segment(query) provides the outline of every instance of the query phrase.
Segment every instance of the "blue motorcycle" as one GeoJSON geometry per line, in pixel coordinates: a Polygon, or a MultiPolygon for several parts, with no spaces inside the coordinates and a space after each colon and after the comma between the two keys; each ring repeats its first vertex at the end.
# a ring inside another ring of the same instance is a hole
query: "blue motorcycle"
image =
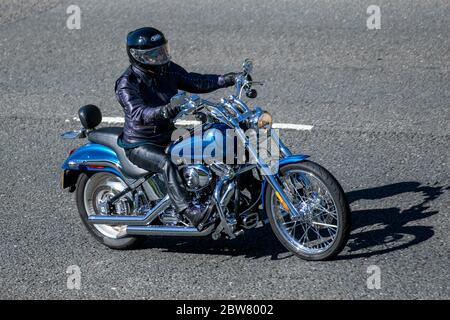
{"type": "Polygon", "coordinates": [[[342,188],[333,175],[324,168],[308,159],[307,155],[293,155],[280,139],[278,133],[272,127],[272,116],[258,107],[252,109],[240,98],[244,92],[248,98],[254,98],[258,94],[254,87],[263,83],[253,81],[250,75],[253,67],[251,60],[246,60],[243,65],[243,72],[236,80],[235,93],[217,103],[205,100],[195,95],[189,96],[180,91],[170,102],[179,105],[182,110],[175,120],[187,115],[195,116],[197,125],[184,131],[165,149],[178,167],[194,203],[206,205],[206,215],[201,224],[195,227],[184,216],[173,209],[160,174],[147,171],[136,166],[128,159],[123,149],[117,145],[117,139],[122,131],[122,127],[108,127],[96,128],[101,122],[101,111],[92,105],[79,114],[83,129],[66,133],[62,136],[68,139],[87,138],[89,142],[72,151],[62,165],[61,184],[71,192],[75,192],[76,203],[83,223],[96,240],[113,249],[129,249],[135,247],[147,236],[190,237],[235,238],[249,229],[256,228],[268,222],[279,241],[290,251],[307,260],[324,260],[334,258],[345,247],[350,231],[350,209],[342,188]]]}

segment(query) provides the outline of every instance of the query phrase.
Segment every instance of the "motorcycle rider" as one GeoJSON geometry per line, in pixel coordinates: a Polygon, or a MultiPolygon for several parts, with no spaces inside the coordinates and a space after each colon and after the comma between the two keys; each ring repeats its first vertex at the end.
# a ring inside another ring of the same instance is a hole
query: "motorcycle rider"
{"type": "Polygon", "coordinates": [[[125,117],[124,130],[117,143],[125,149],[127,157],[136,165],[149,171],[162,173],[163,178],[167,188],[168,194],[176,211],[187,217],[194,226],[198,225],[205,215],[205,206],[192,204],[176,167],[171,161],[170,156],[165,153],[165,148],[171,141],[171,134],[175,128],[171,120],[178,114],[180,108],[169,104],[171,98],[180,90],[195,93],[207,93],[222,88],[234,85],[237,73],[229,73],[222,75],[189,73],[183,68],[171,60],[168,42],[163,33],[154,28],[144,27],[131,32],[127,35],[127,52],[131,64],[116,82],[115,88],[116,96],[124,111],[125,117]]]}

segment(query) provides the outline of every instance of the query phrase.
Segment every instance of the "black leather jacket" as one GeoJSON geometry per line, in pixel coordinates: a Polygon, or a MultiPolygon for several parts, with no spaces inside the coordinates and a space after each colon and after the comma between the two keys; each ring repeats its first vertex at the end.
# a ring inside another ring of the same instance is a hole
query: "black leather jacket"
{"type": "Polygon", "coordinates": [[[169,103],[171,98],[177,93],[178,89],[193,93],[206,93],[221,88],[218,83],[219,75],[207,74],[189,73],[180,66],[171,61],[167,72],[162,76],[152,77],[137,66],[131,65],[116,82],[115,89],[117,99],[123,108],[125,113],[125,121],[122,139],[126,145],[138,145],[144,142],[151,142],[159,144],[170,141],[170,135],[174,128],[173,124],[168,120],[162,118],[160,110],[160,107],[169,103]]]}

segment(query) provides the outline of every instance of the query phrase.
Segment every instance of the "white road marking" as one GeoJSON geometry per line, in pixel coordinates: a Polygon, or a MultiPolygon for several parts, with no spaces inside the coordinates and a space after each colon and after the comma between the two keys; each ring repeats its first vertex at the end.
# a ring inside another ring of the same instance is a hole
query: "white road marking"
{"type": "Polygon", "coordinates": [[[308,131],[312,130],[313,126],[311,125],[296,124],[286,123],[273,123],[273,128],[278,129],[298,130],[298,131],[302,130],[306,130],[308,131]]]}
{"type": "MultiPolygon", "coordinates": [[[[302,131],[311,131],[313,127],[312,125],[295,124],[287,123],[274,123],[272,128],[279,129],[293,130],[302,131]]],[[[103,117],[102,122],[102,123],[115,124],[120,124],[124,123],[124,118],[122,117],[103,117]]],[[[183,126],[189,126],[196,125],[200,124],[200,122],[195,120],[178,120],[177,122],[176,120],[176,125],[183,126]]],[[[72,119],[79,122],[79,120],[76,116],[72,119]]],[[[67,118],[66,122],[70,121],[67,118]]]]}

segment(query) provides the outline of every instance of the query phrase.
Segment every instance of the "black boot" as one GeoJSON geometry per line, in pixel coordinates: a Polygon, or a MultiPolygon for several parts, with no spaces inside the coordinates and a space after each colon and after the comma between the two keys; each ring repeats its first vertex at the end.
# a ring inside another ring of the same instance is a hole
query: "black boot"
{"type": "Polygon", "coordinates": [[[206,215],[207,210],[207,206],[203,205],[198,205],[190,204],[188,208],[183,211],[182,214],[196,227],[198,227],[200,223],[202,223],[206,215]]]}

